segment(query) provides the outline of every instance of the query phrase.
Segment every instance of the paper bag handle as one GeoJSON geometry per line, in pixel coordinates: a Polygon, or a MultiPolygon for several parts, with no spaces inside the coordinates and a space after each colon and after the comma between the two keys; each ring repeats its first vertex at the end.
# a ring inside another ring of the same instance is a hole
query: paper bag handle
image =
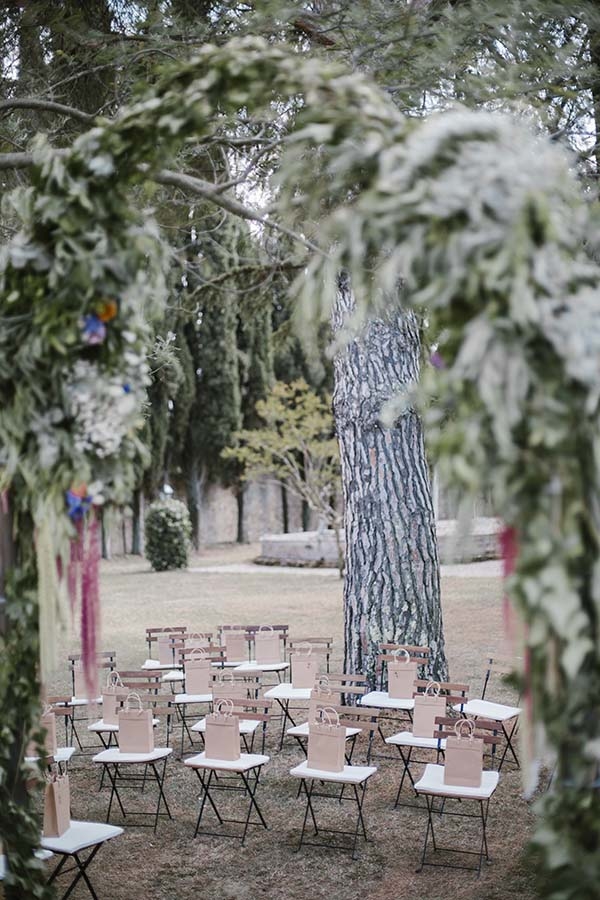
{"type": "Polygon", "coordinates": [[[457,738],[462,739],[466,736],[463,730],[463,726],[467,726],[467,738],[472,741],[474,738],[474,731],[476,726],[474,720],[469,718],[457,720],[454,726],[454,730],[457,738]]]}
{"type": "Polygon", "coordinates": [[[295,645],[294,649],[294,653],[297,653],[302,647],[302,652],[298,655],[302,655],[305,653],[307,656],[312,654],[312,644],[307,641],[303,642],[300,642],[295,645]]]}
{"type": "Polygon", "coordinates": [[[142,713],[143,709],[143,706],[141,698],[139,693],[134,691],[130,691],[127,695],[124,706],[125,710],[129,711],[132,709],[130,701],[133,700],[137,701],[138,708],[137,711],[142,713]]]}
{"type": "Polygon", "coordinates": [[[106,687],[117,687],[115,686],[123,687],[123,686],[119,672],[116,670],[112,670],[107,673],[106,687]]]}
{"type": "Polygon", "coordinates": [[[333,707],[321,707],[318,711],[318,717],[322,723],[330,727],[335,727],[339,725],[339,715],[333,707]]]}
{"type": "Polygon", "coordinates": [[[259,632],[260,632],[264,630],[270,631],[272,633],[274,630],[272,625],[264,625],[264,624],[259,626],[259,632]]]}
{"type": "Polygon", "coordinates": [[[53,714],[53,710],[50,704],[46,703],[43,708],[42,713],[42,717],[47,716],[45,715],[53,714]]]}
{"type": "Polygon", "coordinates": [[[224,698],[222,699],[218,699],[214,704],[214,712],[215,714],[229,717],[233,714],[234,704],[232,700],[228,698],[224,698]],[[224,712],[223,707],[226,707],[225,711],[224,712]]]}
{"type": "Polygon", "coordinates": [[[206,658],[206,648],[196,646],[191,649],[188,655],[188,659],[189,659],[196,654],[199,654],[201,658],[206,658]]]}
{"type": "Polygon", "coordinates": [[[439,697],[441,688],[439,682],[431,680],[428,683],[424,692],[426,696],[432,696],[439,697]]]}
{"type": "Polygon", "coordinates": [[[409,652],[404,648],[397,648],[392,651],[392,657],[393,655],[398,663],[400,661],[399,658],[402,654],[405,664],[407,665],[411,662],[411,658],[409,652]]]}

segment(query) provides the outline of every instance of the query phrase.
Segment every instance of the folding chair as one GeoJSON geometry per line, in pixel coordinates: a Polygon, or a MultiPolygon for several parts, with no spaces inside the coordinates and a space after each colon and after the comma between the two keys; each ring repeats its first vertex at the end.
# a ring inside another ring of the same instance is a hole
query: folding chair
{"type": "MultiPolygon", "coordinates": [[[[76,739],[80,752],[85,749],[94,750],[88,746],[84,747],[81,742],[77,728],[77,724],[88,720],[87,709],[90,705],[97,705],[102,703],[102,697],[90,698],[76,696],[76,671],[82,660],[82,653],[71,653],[67,657],[72,688],[72,696],[68,701],[73,710],[68,719],[71,732],[70,738],[67,738],[67,744],[71,746],[76,739]],[[81,711],[84,715],[76,716],[77,710],[81,711]]],[[[103,674],[107,671],[113,671],[116,667],[116,650],[97,652],[97,661],[96,666],[99,671],[101,681],[103,674]]]]}
{"type": "MultiPolygon", "coordinates": [[[[183,756],[185,739],[186,735],[193,749],[194,744],[193,735],[188,724],[191,719],[197,720],[199,713],[196,707],[207,704],[212,704],[212,689],[204,694],[194,694],[187,691],[185,683],[185,669],[186,661],[196,655],[196,647],[187,648],[185,645],[177,649],[177,660],[182,664],[183,692],[175,693],[172,697],[177,718],[181,725],[180,755],[183,756]],[[189,708],[193,708],[193,714],[188,714],[189,708]]],[[[206,647],[202,648],[210,664],[222,667],[225,660],[225,648],[210,644],[206,647]]]]}
{"type": "Polygon", "coordinates": [[[311,645],[313,653],[323,654],[325,656],[326,674],[330,673],[330,660],[334,642],[332,637],[308,637],[304,638],[298,638],[290,639],[287,644],[288,654],[288,658],[300,646],[304,647],[307,643],[311,645]]]}
{"type": "MultiPolygon", "coordinates": [[[[271,718],[272,701],[262,698],[243,699],[233,698],[234,714],[238,715],[240,736],[245,752],[250,753],[254,752],[255,739],[257,732],[261,731],[261,755],[265,752],[267,728],[267,723],[271,718]],[[249,711],[247,715],[239,715],[240,710],[249,711]]],[[[206,716],[191,726],[191,731],[200,735],[203,741],[206,730],[206,716]]]]}
{"type": "MultiPolygon", "coordinates": [[[[287,639],[289,629],[289,625],[272,625],[268,626],[279,636],[281,645],[280,656],[280,661],[271,663],[260,663],[256,661],[254,650],[256,633],[268,623],[261,625],[246,625],[242,626],[228,625],[221,626],[220,631],[221,643],[226,644],[226,631],[239,630],[244,631],[248,647],[249,658],[238,662],[235,668],[242,673],[252,674],[259,672],[276,674],[279,682],[281,682],[282,673],[289,669],[289,663],[285,659],[287,639]]],[[[234,661],[229,659],[224,665],[231,666],[234,661]]]]}
{"type": "MultiPolygon", "coordinates": [[[[426,866],[438,866],[476,871],[479,878],[484,857],[489,861],[487,838],[487,824],[490,800],[497,787],[499,779],[499,771],[483,771],[481,785],[477,787],[467,787],[444,784],[444,766],[429,763],[426,767],[420,779],[413,785],[417,795],[424,795],[427,803],[427,826],[418,873],[426,866]],[[465,849],[460,847],[442,847],[436,841],[433,814],[477,820],[481,827],[481,837],[478,850],[465,849]],[[477,865],[473,866],[444,862],[434,862],[427,859],[427,849],[430,837],[433,847],[433,852],[474,855],[477,857],[477,865]],[[469,813],[464,811],[468,801],[476,803],[479,810],[475,813],[469,813]],[[457,800],[460,810],[448,810],[448,801],[457,800]],[[436,810],[434,806],[436,797],[442,800],[441,810],[436,810]]],[[[483,739],[484,743],[493,744],[498,742],[498,723],[478,720],[474,736],[483,739]]],[[[436,724],[442,726],[439,735],[440,741],[454,735],[452,728],[457,719],[442,717],[436,719],[436,724]]]]}
{"type": "Polygon", "coordinates": [[[248,830],[252,826],[260,826],[269,829],[256,798],[262,768],[271,757],[264,755],[265,735],[270,716],[270,702],[263,699],[244,700],[239,698],[234,700],[233,714],[239,718],[240,736],[245,741],[242,725],[246,723],[254,726],[252,733],[252,743],[247,752],[242,752],[237,760],[220,760],[208,758],[205,752],[184,760],[184,764],[193,769],[198,777],[201,787],[200,806],[194,836],[203,835],[238,839],[240,835],[219,831],[200,831],[207,804],[217,818],[219,826],[231,824],[244,826],[240,845],[244,846],[248,830]],[[216,792],[242,792],[249,800],[245,819],[237,819],[225,818],[218,807],[215,797],[216,792]],[[262,751],[259,755],[252,752],[255,732],[262,724],[262,751]],[[231,782],[239,780],[241,784],[237,786],[231,782]]]}
{"type": "MultiPolygon", "coordinates": [[[[73,707],[69,705],[70,700],[70,696],[46,696],[43,701],[50,707],[52,712],[57,719],[63,717],[65,720],[65,734],[68,739],[69,725],[69,719],[73,711],[73,707]]],[[[45,765],[51,768],[53,764],[57,764],[59,772],[63,775],[67,770],[68,764],[76,750],[73,746],[57,746],[55,753],[43,757],[45,765]]],[[[40,761],[40,756],[36,755],[28,755],[24,757],[25,762],[32,764],[40,761]]],[[[58,722],[57,724],[57,734],[58,732],[58,722]]]]}
{"type": "MultiPolygon", "coordinates": [[[[439,763],[445,749],[445,739],[440,738],[439,728],[434,728],[430,737],[419,737],[414,735],[411,730],[405,730],[390,736],[385,739],[386,744],[397,747],[401,762],[403,766],[400,779],[394,807],[401,806],[423,808],[415,803],[399,803],[404,783],[407,776],[414,791],[414,779],[410,769],[411,763],[426,765],[431,760],[413,758],[413,751],[418,750],[432,751],[436,753],[436,763],[439,763]]],[[[469,685],[451,682],[438,682],[440,693],[446,697],[446,708],[454,703],[464,703],[468,698],[469,685]]],[[[418,679],[415,683],[419,693],[425,691],[430,681],[418,679]]]]}
{"type": "Polygon", "coordinates": [[[161,663],[158,658],[158,640],[161,635],[168,634],[175,638],[180,639],[189,630],[187,626],[165,626],[163,627],[156,627],[146,628],[146,639],[148,650],[148,657],[143,664],[141,668],[145,670],[156,671],[168,671],[176,668],[175,663],[175,659],[173,646],[171,641],[172,662],[166,663],[161,663]],[[154,650],[155,656],[152,655],[154,650]]]}
{"type": "MultiPolygon", "coordinates": [[[[364,675],[342,674],[329,673],[322,678],[331,694],[326,694],[318,699],[317,708],[332,707],[337,710],[341,718],[350,715],[354,718],[374,723],[370,731],[368,756],[369,760],[373,734],[377,727],[376,721],[380,711],[372,709],[354,705],[358,699],[365,695],[367,688],[367,679],[364,675]]],[[[295,738],[305,754],[309,731],[309,721],[296,725],[286,729],[286,735],[295,738]]],[[[358,726],[346,725],[346,739],[350,744],[346,756],[348,764],[350,764],[356,739],[363,729],[358,726]]]]}
{"type": "Polygon", "coordinates": [[[183,664],[186,651],[190,652],[196,649],[206,649],[211,647],[212,633],[204,632],[178,632],[170,637],[169,642],[170,648],[173,655],[174,667],[164,672],[161,679],[163,683],[169,684],[174,692],[176,684],[183,684],[184,680],[183,664]]]}
{"type": "Polygon", "coordinates": [[[500,725],[505,743],[498,765],[498,771],[500,771],[509,751],[517,768],[521,768],[514,743],[517,732],[520,715],[522,711],[520,707],[493,702],[486,699],[486,694],[493,674],[508,675],[514,670],[514,661],[496,657],[488,657],[485,671],[481,698],[469,700],[465,703],[458,703],[454,706],[454,710],[467,717],[477,719],[482,718],[494,721],[500,725]]]}
{"type": "MultiPolygon", "coordinates": [[[[111,790],[107,813],[106,822],[109,822],[113,804],[115,800],[124,819],[133,816],[152,819],[148,822],[137,823],[138,827],[152,827],[156,833],[159,817],[165,815],[172,818],[164,790],[164,785],[168,758],[173,752],[170,747],[155,747],[153,751],[146,753],[135,753],[123,752],[119,747],[111,747],[94,756],[92,761],[103,766],[101,784],[106,774],[111,786],[111,790]],[[124,788],[141,786],[141,794],[145,793],[147,782],[155,782],[157,786],[157,802],[154,810],[125,808],[122,795],[124,788]],[[144,768],[142,774],[132,770],[140,768],[144,768]],[[161,812],[161,807],[164,803],[165,812],[161,812]]],[[[169,721],[172,715],[171,698],[168,694],[163,696],[156,693],[153,686],[148,686],[142,701],[150,705],[153,712],[153,725],[163,715],[167,720],[167,744],[169,739],[170,729],[169,721]]],[[[144,689],[136,685],[135,690],[139,693],[144,689]]],[[[123,683],[127,686],[127,682],[122,672],[123,683]]]]}
{"type": "MultiPolygon", "coordinates": [[[[407,651],[411,659],[418,662],[422,671],[427,668],[430,655],[430,648],[426,647],[409,645],[405,646],[386,643],[379,646],[381,651],[377,657],[376,680],[379,680],[380,689],[368,692],[360,700],[361,704],[374,708],[378,708],[388,714],[380,718],[379,732],[383,743],[386,738],[382,726],[384,721],[391,724],[406,722],[411,723],[414,706],[414,700],[412,695],[405,698],[390,698],[389,691],[383,690],[385,682],[387,664],[395,659],[394,651],[399,650],[407,651]]],[[[394,759],[395,757],[383,754],[377,754],[378,758],[394,759]]]]}
{"type": "Polygon", "coordinates": [[[62,857],[48,880],[48,884],[53,883],[58,877],[71,872],[77,873],[62,896],[64,900],[69,897],[80,880],[84,881],[92,898],[98,900],[87,871],[90,865],[104,844],[123,833],[123,829],[115,826],[98,823],[71,820],[69,827],[60,837],[42,837],[40,845],[42,849],[62,857]],[[69,868],[64,868],[69,859],[74,860],[74,865],[69,868]],[[85,851],[90,851],[84,860],[80,855],[85,851]]]}
{"type": "Polygon", "coordinates": [[[297,797],[304,793],[306,804],[298,850],[306,845],[320,847],[324,849],[351,850],[352,859],[357,859],[357,847],[360,836],[367,842],[368,838],[363,813],[363,808],[368,779],[378,771],[375,766],[353,766],[345,765],[341,773],[308,768],[308,761],[304,761],[290,770],[290,775],[301,780],[300,788],[297,797]],[[356,802],[356,817],[354,830],[324,828],[322,824],[318,824],[314,802],[316,798],[335,801],[338,805],[344,802],[356,802]],[[325,841],[305,840],[309,815],[312,823],[314,839],[321,833],[337,835],[348,835],[351,839],[351,845],[329,843],[325,841]],[[326,785],[332,785],[337,788],[342,787],[341,794],[338,790],[333,794],[324,792],[326,785]],[[346,787],[351,788],[351,796],[344,796],[346,787]]]}

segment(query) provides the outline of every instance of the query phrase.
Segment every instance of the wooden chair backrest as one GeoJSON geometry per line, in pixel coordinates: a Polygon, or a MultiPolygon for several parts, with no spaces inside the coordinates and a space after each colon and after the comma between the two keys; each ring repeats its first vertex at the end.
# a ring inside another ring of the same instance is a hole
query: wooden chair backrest
{"type": "Polygon", "coordinates": [[[51,707],[51,711],[57,716],[67,717],[72,715],[74,708],[71,704],[72,696],[60,695],[52,695],[46,697],[44,702],[51,707]]]}
{"type": "MultiPolygon", "coordinates": [[[[471,720],[475,722],[475,728],[473,732],[474,737],[482,739],[485,743],[492,744],[496,744],[500,742],[501,729],[497,722],[493,722],[488,720],[478,719],[476,720],[471,720]]],[[[435,722],[436,728],[433,737],[441,739],[452,737],[456,737],[456,733],[455,729],[456,723],[465,720],[457,717],[436,717],[435,722]]]]}
{"type": "Polygon", "coordinates": [[[335,693],[346,694],[363,695],[369,690],[368,683],[366,676],[342,673],[327,673],[319,676],[315,679],[316,683],[328,688],[335,693]]]}
{"type": "MultiPolygon", "coordinates": [[[[439,693],[444,696],[447,704],[463,704],[468,702],[469,685],[460,683],[450,682],[433,682],[439,689],[439,693]]],[[[418,679],[414,682],[416,689],[413,693],[413,697],[423,695],[426,691],[428,686],[432,683],[432,679],[418,679]]]]}
{"type": "Polygon", "coordinates": [[[170,633],[182,635],[188,631],[188,626],[164,626],[162,627],[151,627],[145,629],[149,655],[151,655],[153,642],[157,642],[159,635],[166,633],[170,633]]]}
{"type": "Polygon", "coordinates": [[[317,709],[324,708],[333,709],[339,715],[340,724],[347,728],[357,728],[364,732],[374,733],[378,728],[378,718],[381,710],[372,708],[359,706],[351,707],[344,705],[336,705],[326,702],[317,701],[317,709]]]}
{"type": "MultiPolygon", "coordinates": [[[[222,662],[226,661],[226,652],[225,648],[217,645],[210,644],[203,649],[205,658],[208,658],[210,662],[222,662]]],[[[176,649],[176,660],[185,667],[186,661],[195,658],[201,658],[196,649],[192,648],[181,647],[176,649]]]]}

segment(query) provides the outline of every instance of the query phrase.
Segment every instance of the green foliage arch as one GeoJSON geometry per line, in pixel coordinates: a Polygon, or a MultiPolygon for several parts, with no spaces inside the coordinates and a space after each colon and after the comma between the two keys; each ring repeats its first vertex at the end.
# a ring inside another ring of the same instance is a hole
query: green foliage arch
{"type": "Polygon", "coordinates": [[[368,80],[258,40],[248,39],[205,49],[194,60],[167,73],[148,97],[79,138],[66,154],[38,145],[31,186],[10,198],[23,227],[0,258],[0,488],[7,493],[17,524],[17,562],[6,585],[9,628],[2,661],[3,740],[0,755],[0,831],[9,838],[8,897],[43,897],[43,878],[32,856],[37,831],[17,786],[23,783],[22,747],[37,708],[36,638],[41,586],[57,615],[59,587],[47,561],[65,555],[72,528],[64,509],[64,493],[76,481],[100,481],[106,502],[119,501],[132,485],[132,460],[141,450],[136,437],[137,412],[146,381],[143,358],[150,320],[163,301],[165,260],[156,228],[132,210],[126,192],[191,135],[206,135],[242,107],[269,112],[272,98],[302,93],[303,102],[283,158],[279,207],[290,220],[301,211],[306,235],[312,218],[321,246],[299,288],[308,320],[332,306],[338,271],[347,270],[357,297],[357,320],[373,312],[384,315],[396,301],[398,278],[404,278],[403,303],[427,308],[444,367],[426,373],[423,408],[430,438],[451,483],[473,490],[490,485],[506,522],[519,539],[515,569],[506,585],[525,625],[526,672],[521,673],[531,707],[530,725],[547,740],[557,759],[555,786],[543,801],[543,817],[536,838],[553,879],[547,893],[557,898],[596,897],[600,863],[598,850],[600,729],[597,701],[600,674],[599,483],[599,271],[581,248],[597,232],[562,153],[503,118],[455,112],[418,126],[406,122],[368,80]],[[99,386],[133,384],[134,409],[115,446],[78,438],[88,407],[70,401],[65,387],[81,363],[97,365],[99,386]],[[113,301],[118,309],[100,346],[82,342],[82,322],[113,301]],[[8,689],[16,672],[20,690],[8,689]]]}

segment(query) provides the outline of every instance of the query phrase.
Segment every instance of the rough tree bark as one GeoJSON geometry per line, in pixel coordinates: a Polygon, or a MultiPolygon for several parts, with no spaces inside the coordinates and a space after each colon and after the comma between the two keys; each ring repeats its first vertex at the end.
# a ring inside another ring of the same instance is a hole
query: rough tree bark
{"type": "MultiPolygon", "coordinates": [[[[438,553],[429,469],[426,461],[421,423],[414,410],[407,409],[390,428],[380,422],[383,404],[419,378],[420,342],[418,324],[413,314],[396,314],[388,320],[374,319],[338,353],[334,362],[335,383],[333,405],[341,456],[345,517],[346,563],[344,590],[345,640],[345,672],[365,672],[374,683],[378,646],[382,641],[431,647],[431,673],[437,680],[448,680],[442,625],[438,553]]],[[[355,305],[351,293],[342,281],[334,314],[334,330],[338,330],[355,305]]]]}

